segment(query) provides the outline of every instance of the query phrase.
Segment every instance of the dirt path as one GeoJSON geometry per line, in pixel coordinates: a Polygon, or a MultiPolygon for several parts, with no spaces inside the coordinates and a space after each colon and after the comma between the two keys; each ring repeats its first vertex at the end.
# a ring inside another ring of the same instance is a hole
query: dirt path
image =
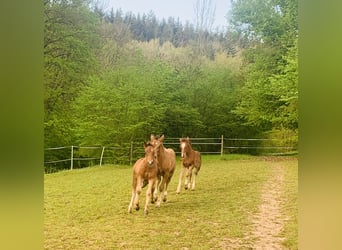
{"type": "Polygon", "coordinates": [[[253,228],[251,238],[256,240],[253,245],[253,249],[283,249],[282,244],[283,239],[278,236],[283,228],[283,220],[281,217],[281,203],[282,195],[284,191],[284,169],[279,163],[274,169],[270,179],[266,182],[263,188],[261,198],[262,202],[259,207],[259,212],[255,215],[254,215],[252,220],[253,228]]]}
{"type": "Polygon", "coordinates": [[[257,213],[251,216],[252,233],[240,239],[224,239],[219,246],[223,249],[255,249],[261,250],[285,249],[282,245],[283,238],[279,237],[279,235],[283,228],[284,222],[281,216],[281,207],[282,195],[284,191],[285,179],[284,181],[285,175],[284,167],[279,162],[274,168],[270,177],[264,184],[261,194],[261,202],[257,213]]]}

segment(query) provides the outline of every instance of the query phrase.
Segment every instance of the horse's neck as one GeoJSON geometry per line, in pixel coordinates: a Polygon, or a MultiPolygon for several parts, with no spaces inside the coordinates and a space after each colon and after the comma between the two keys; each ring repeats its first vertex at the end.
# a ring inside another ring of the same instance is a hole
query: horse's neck
{"type": "Polygon", "coordinates": [[[148,164],[147,159],[148,158],[144,157],[141,164],[141,168],[144,168],[144,170],[147,165],[148,164]]]}
{"type": "Polygon", "coordinates": [[[188,144],[188,148],[186,154],[187,152],[187,155],[191,156],[193,153],[194,152],[190,144],[188,144]]]}
{"type": "Polygon", "coordinates": [[[140,173],[145,170],[145,166],[147,166],[147,161],[145,157],[143,158],[141,158],[135,163],[134,168],[134,172],[139,173],[140,173]]]}
{"type": "Polygon", "coordinates": [[[163,145],[163,144],[160,145],[159,154],[161,158],[165,155],[166,149],[163,145]]]}

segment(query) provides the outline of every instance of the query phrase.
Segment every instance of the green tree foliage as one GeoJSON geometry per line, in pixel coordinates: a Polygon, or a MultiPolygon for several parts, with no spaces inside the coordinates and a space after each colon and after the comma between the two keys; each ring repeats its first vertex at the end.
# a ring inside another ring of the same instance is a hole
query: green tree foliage
{"type": "Polygon", "coordinates": [[[236,30],[240,32],[251,41],[262,42],[271,45],[276,46],[283,42],[293,44],[293,39],[297,36],[298,26],[297,20],[298,14],[297,6],[298,4],[296,0],[289,0],[285,1],[281,0],[232,0],[231,21],[231,26],[236,30]]]}
{"type": "Polygon", "coordinates": [[[294,131],[298,128],[298,92],[296,2],[275,0],[234,1],[232,12],[232,29],[225,33],[205,31],[206,53],[198,53],[198,36],[192,24],[188,22],[184,25],[172,17],[159,21],[153,13],[136,15],[113,9],[107,13],[97,6],[91,9],[89,0],[60,1],[45,1],[44,9],[45,23],[44,57],[45,119],[45,147],[72,145],[112,145],[117,143],[147,139],[151,133],[159,134],[164,133],[168,137],[217,137],[222,134],[229,137],[255,137],[265,132],[290,129],[294,131]]]}
{"type": "Polygon", "coordinates": [[[97,20],[94,14],[88,9],[86,1],[44,1],[44,8],[45,29],[44,42],[44,99],[45,117],[44,121],[45,137],[45,146],[58,145],[67,145],[71,143],[72,139],[69,122],[73,118],[70,112],[70,105],[78,94],[78,91],[84,86],[87,79],[91,73],[96,71],[96,63],[94,55],[94,46],[97,42],[97,20]]]}
{"type": "Polygon", "coordinates": [[[260,127],[262,130],[267,131],[273,128],[285,128],[295,130],[298,126],[298,108],[297,104],[298,96],[298,92],[297,35],[298,31],[297,20],[297,0],[291,0],[287,1],[271,0],[266,1],[260,0],[251,1],[243,0],[233,1],[232,16],[232,23],[234,29],[247,39],[249,46],[244,52],[244,67],[245,77],[244,84],[240,90],[240,99],[234,112],[245,120],[247,124],[260,127]]]}
{"type": "Polygon", "coordinates": [[[110,71],[100,77],[94,77],[89,80],[89,86],[83,89],[80,95],[76,100],[74,104],[74,111],[77,115],[75,120],[74,131],[79,140],[79,144],[91,145],[95,144],[100,145],[106,145],[110,144],[130,141],[148,137],[151,131],[163,132],[163,123],[166,107],[162,90],[167,80],[157,77],[164,74],[162,71],[168,69],[159,64],[151,65],[144,65],[134,65],[123,67],[110,71]]]}
{"type": "Polygon", "coordinates": [[[281,65],[280,72],[270,77],[270,89],[272,93],[273,91],[275,97],[278,101],[277,109],[276,111],[279,115],[273,118],[272,122],[278,125],[278,127],[283,127],[295,130],[298,128],[298,44],[296,40],[295,45],[289,49],[286,55],[284,56],[285,64],[281,65]]]}

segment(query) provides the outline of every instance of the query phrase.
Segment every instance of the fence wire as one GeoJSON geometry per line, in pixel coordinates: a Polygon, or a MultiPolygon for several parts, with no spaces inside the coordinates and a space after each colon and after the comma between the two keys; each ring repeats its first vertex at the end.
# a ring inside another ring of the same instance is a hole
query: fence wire
{"type": "MultiPolygon", "coordinates": [[[[144,153],[144,149],[141,142],[131,142],[118,145],[98,146],[66,146],[45,148],[44,163],[46,173],[55,172],[64,169],[82,168],[95,165],[112,164],[127,164],[131,165],[139,158],[143,157],[144,153]]],[[[234,153],[245,154],[270,154],[279,155],[297,151],[297,145],[288,140],[280,139],[250,138],[224,138],[223,136],[219,138],[190,138],[193,149],[200,151],[203,154],[230,154],[234,153]]],[[[180,155],[179,144],[179,138],[167,138],[164,142],[165,147],[174,149],[176,155],[180,155]]]]}

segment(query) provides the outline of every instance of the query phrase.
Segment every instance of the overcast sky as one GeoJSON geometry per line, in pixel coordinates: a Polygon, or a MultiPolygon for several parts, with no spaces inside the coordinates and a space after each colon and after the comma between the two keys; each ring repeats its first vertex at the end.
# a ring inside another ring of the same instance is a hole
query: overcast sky
{"type": "MultiPolygon", "coordinates": [[[[194,6],[197,0],[107,0],[106,6],[109,11],[112,7],[116,9],[122,8],[123,13],[130,12],[135,14],[142,13],[147,13],[152,10],[156,17],[161,20],[163,17],[166,19],[171,16],[175,18],[179,17],[182,23],[185,24],[186,19],[194,24],[194,6]]],[[[230,0],[210,0],[214,6],[216,3],[216,12],[215,21],[213,26],[214,28],[218,26],[221,28],[227,25],[226,15],[229,10],[230,6],[230,0]]]]}

